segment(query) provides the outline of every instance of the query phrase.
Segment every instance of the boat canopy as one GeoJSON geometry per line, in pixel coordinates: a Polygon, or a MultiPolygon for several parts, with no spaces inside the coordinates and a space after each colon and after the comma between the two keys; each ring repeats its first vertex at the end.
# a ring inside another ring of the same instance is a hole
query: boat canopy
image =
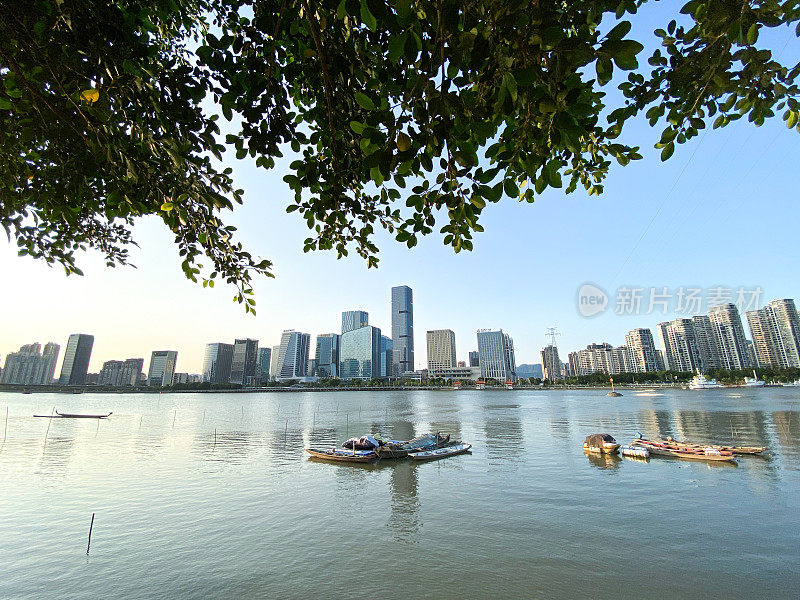
{"type": "Polygon", "coordinates": [[[586,437],[584,442],[587,446],[592,447],[602,447],[604,443],[617,444],[616,440],[611,435],[604,433],[600,434],[593,434],[586,437]]]}

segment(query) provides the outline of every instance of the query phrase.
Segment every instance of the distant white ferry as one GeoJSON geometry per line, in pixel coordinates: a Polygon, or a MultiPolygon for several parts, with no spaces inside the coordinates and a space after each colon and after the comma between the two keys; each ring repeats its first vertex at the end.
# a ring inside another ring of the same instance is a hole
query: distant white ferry
{"type": "Polygon", "coordinates": [[[704,374],[698,372],[693,379],[689,382],[688,388],[695,390],[701,389],[722,388],[723,386],[717,382],[714,378],[706,378],[704,374]]]}

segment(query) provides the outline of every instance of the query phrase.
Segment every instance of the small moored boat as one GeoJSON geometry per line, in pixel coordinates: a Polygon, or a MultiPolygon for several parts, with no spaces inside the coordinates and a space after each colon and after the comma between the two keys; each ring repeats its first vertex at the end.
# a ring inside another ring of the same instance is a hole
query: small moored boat
{"type": "Polygon", "coordinates": [[[663,442],[638,438],[632,442],[632,445],[638,445],[647,449],[651,455],[664,456],[692,460],[715,461],[726,461],[730,462],[735,460],[733,452],[722,450],[708,446],[703,447],[689,446],[677,443],[663,442]]]}
{"type": "Polygon", "coordinates": [[[362,463],[371,462],[379,457],[374,450],[352,450],[335,448],[331,448],[327,450],[308,448],[305,450],[313,457],[329,461],[346,462],[355,462],[362,463]]]}
{"type": "Polygon", "coordinates": [[[596,453],[615,454],[621,445],[609,434],[601,433],[603,434],[593,434],[586,437],[583,445],[584,451],[589,452],[596,453]]]}
{"type": "Polygon", "coordinates": [[[411,459],[419,461],[434,460],[443,458],[467,452],[471,449],[471,444],[466,443],[462,443],[425,451],[415,452],[408,455],[411,459]]]}
{"type": "Polygon", "coordinates": [[[103,419],[107,418],[113,414],[112,412],[105,414],[88,414],[66,413],[62,413],[56,410],[54,415],[33,415],[34,417],[41,418],[75,418],[98,419],[103,419]]]}
{"type": "Polygon", "coordinates": [[[683,446],[702,449],[705,448],[713,448],[722,451],[728,451],[738,455],[757,455],[763,453],[766,449],[766,447],[760,446],[732,446],[726,445],[704,444],[694,442],[682,441],[679,442],[670,437],[665,440],[657,439],[651,441],[660,443],[673,444],[677,444],[683,446]]]}

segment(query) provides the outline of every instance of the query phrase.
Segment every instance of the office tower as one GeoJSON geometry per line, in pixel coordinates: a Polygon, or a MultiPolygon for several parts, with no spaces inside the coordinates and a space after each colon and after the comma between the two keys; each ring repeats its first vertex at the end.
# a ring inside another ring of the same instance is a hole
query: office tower
{"type": "Polygon", "coordinates": [[[122,386],[137,386],[143,369],[144,359],[142,358],[129,358],[124,361],[121,368],[117,385],[122,386]]]}
{"type": "Polygon", "coordinates": [[[413,293],[410,287],[404,285],[391,288],[391,312],[392,338],[394,346],[393,355],[393,366],[394,374],[400,376],[406,372],[414,371],[415,367],[414,356],[413,313],[413,293]]]}
{"type": "Polygon", "coordinates": [[[270,372],[272,349],[268,347],[266,348],[259,348],[258,355],[256,378],[258,383],[262,384],[268,382],[270,378],[270,372]]]}
{"type": "Polygon", "coordinates": [[[790,299],[777,299],[768,303],[764,308],[748,312],[746,315],[755,347],[755,352],[760,366],[780,368],[800,367],[800,320],[794,301],[790,299]]]}
{"type": "Polygon", "coordinates": [[[730,303],[715,306],[709,309],[709,318],[714,330],[719,356],[720,367],[730,370],[745,368],[751,366],[747,353],[746,340],[739,311],[735,305],[730,303]]]}
{"type": "Polygon", "coordinates": [[[477,337],[481,378],[491,378],[503,381],[516,379],[516,369],[512,338],[501,330],[492,330],[486,329],[477,331],[477,337]]]}
{"type": "Polygon", "coordinates": [[[369,323],[368,313],[365,311],[356,310],[352,311],[346,311],[342,312],[342,320],[341,333],[354,330],[368,325],[369,323]]]}
{"type": "Polygon", "coordinates": [[[202,371],[202,381],[212,383],[229,383],[231,376],[234,348],[233,344],[221,343],[211,343],[206,345],[202,371]]]}
{"type": "Polygon", "coordinates": [[[44,353],[40,353],[40,343],[34,343],[22,346],[18,352],[7,354],[3,371],[0,375],[0,383],[19,385],[47,385],[51,384],[59,349],[57,344],[49,343],[45,345],[44,353]]]}
{"type": "Polygon", "coordinates": [[[449,369],[456,366],[456,354],[455,335],[453,331],[448,329],[432,330],[427,331],[427,367],[429,372],[444,369],[449,369]]]}
{"type": "Polygon", "coordinates": [[[177,351],[164,350],[160,351],[152,351],[148,374],[148,386],[167,386],[172,385],[177,359],[177,351]]]}
{"type": "Polygon", "coordinates": [[[272,347],[271,357],[270,362],[270,380],[276,380],[279,371],[278,362],[279,357],[280,353],[280,344],[272,347]]]}
{"type": "Polygon", "coordinates": [[[469,361],[469,366],[472,367],[478,367],[479,365],[479,352],[477,351],[470,351],[468,355],[469,361]]]}
{"type": "Polygon", "coordinates": [[[670,322],[663,322],[658,325],[659,335],[664,352],[664,356],[667,370],[690,372],[701,369],[701,360],[695,335],[692,319],[676,319],[670,322]]]}
{"type": "Polygon", "coordinates": [[[279,381],[285,381],[302,378],[307,376],[308,363],[310,340],[310,335],[306,333],[302,333],[292,330],[287,330],[282,333],[281,342],[278,351],[277,369],[275,373],[275,379],[279,381]]]}
{"type": "Polygon", "coordinates": [[[92,335],[82,334],[72,334],[69,338],[65,352],[62,368],[59,380],[59,385],[83,385],[85,382],[93,346],[94,338],[92,335]]]}
{"type": "MultiPolygon", "coordinates": [[[[552,381],[563,379],[564,375],[557,347],[555,344],[549,344],[541,350],[540,354],[542,363],[543,379],[548,379],[552,381]]],[[[481,354],[481,362],[483,357],[481,354]]]]}
{"type": "Polygon", "coordinates": [[[345,380],[356,379],[362,379],[366,380],[381,377],[381,368],[383,363],[382,352],[381,331],[378,327],[366,326],[342,334],[340,348],[340,378],[345,380]]]}
{"type": "Polygon", "coordinates": [[[256,375],[258,347],[258,340],[253,339],[236,339],[234,345],[232,364],[231,368],[230,383],[245,385],[251,385],[256,375]]]}
{"type": "Polygon", "coordinates": [[[386,336],[381,335],[381,363],[380,376],[383,378],[387,378],[392,376],[393,352],[393,340],[386,336]]]}
{"type": "Polygon", "coordinates": [[[316,349],[315,354],[316,368],[316,372],[311,374],[321,378],[329,378],[338,377],[339,373],[339,361],[340,335],[333,333],[318,335],[316,339],[316,349]]]}
{"type": "Polygon", "coordinates": [[[646,372],[659,371],[658,366],[657,351],[651,330],[646,328],[637,328],[630,331],[626,336],[626,345],[630,350],[633,362],[632,368],[634,372],[646,372]]]}
{"type": "Polygon", "coordinates": [[[700,371],[706,371],[712,369],[719,368],[723,366],[718,338],[715,327],[708,315],[696,315],[691,318],[697,350],[700,371]]]}

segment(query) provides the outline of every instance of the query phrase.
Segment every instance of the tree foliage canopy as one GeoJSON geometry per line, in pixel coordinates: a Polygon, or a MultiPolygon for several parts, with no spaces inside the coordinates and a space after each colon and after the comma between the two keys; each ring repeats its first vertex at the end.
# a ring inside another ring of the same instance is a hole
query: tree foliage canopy
{"type": "Polygon", "coordinates": [[[721,127],[744,116],[757,125],[780,113],[789,127],[798,127],[798,66],[783,66],[758,41],[764,27],[794,26],[800,18],[799,0],[689,0],[676,15],[665,12],[660,47],[645,61],[642,43],[629,37],[641,0],[31,0],[0,0],[0,222],[23,252],[78,273],[75,252],[88,246],[102,251],[110,266],[127,263],[131,223],[141,215],[158,215],[174,233],[188,278],[211,286],[217,277],[238,286],[237,299],[252,311],[251,277],[270,273],[271,262],[252,257],[234,238],[219,215],[243,199],[227,169],[217,167],[227,150],[268,170],[290,149],[296,156],[285,179],[295,196],[287,211],[298,211],[310,227],[305,249],[334,249],[341,257],[353,249],[376,266],[375,229],[382,226],[410,248],[438,226],[445,244],[469,251],[484,207],[506,196],[531,202],[548,187],[600,194],[612,161],[624,165],[641,157],[638,148],[624,142],[624,124],[641,113],[661,130],[662,160],[706,126],[721,127]],[[608,106],[605,91],[613,78],[624,101],[608,106]],[[222,136],[216,112],[231,123],[222,136]],[[204,270],[198,262],[204,255],[212,264],[204,270]]]}

